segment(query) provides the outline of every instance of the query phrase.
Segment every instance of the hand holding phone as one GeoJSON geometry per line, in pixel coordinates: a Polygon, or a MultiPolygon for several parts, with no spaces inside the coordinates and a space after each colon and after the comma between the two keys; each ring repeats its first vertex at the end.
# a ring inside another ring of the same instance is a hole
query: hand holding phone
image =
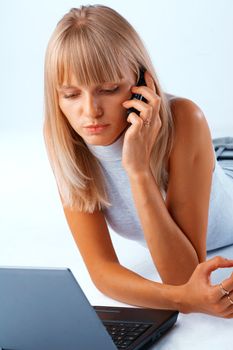
{"type": "MultiPolygon", "coordinates": [[[[146,84],[144,76],[145,71],[146,71],[144,67],[141,67],[140,70],[140,74],[139,79],[137,83],[137,87],[138,86],[146,85],[146,84]]],[[[136,99],[141,100],[145,102],[147,102],[147,101],[142,95],[138,94],[133,94],[131,98],[132,99],[136,99]]],[[[140,112],[134,108],[132,107],[127,110],[127,117],[132,112],[136,113],[139,117],[140,112]]]]}

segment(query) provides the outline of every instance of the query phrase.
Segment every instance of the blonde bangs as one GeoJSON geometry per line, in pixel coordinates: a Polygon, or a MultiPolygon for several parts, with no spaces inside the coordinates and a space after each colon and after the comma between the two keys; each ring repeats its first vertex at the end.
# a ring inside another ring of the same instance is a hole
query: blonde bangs
{"type": "MultiPolygon", "coordinates": [[[[108,38],[105,34],[105,37],[97,33],[93,33],[89,28],[83,26],[82,30],[74,28],[68,33],[64,33],[64,36],[60,43],[60,52],[57,52],[57,63],[54,62],[57,67],[57,75],[56,80],[59,87],[63,84],[71,84],[72,74],[75,78],[77,85],[89,86],[106,82],[117,82],[124,77],[124,73],[123,68],[125,67],[126,59],[122,54],[120,49],[108,42],[108,38]]],[[[128,63],[135,72],[134,64],[128,62],[128,63]]]]}

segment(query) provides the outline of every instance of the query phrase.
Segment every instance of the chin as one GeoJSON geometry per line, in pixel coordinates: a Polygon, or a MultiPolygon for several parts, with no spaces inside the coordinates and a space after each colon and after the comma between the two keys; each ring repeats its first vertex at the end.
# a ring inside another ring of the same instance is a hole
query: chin
{"type": "Polygon", "coordinates": [[[110,145],[116,141],[117,139],[121,137],[121,136],[126,130],[129,126],[128,123],[126,126],[117,132],[112,135],[109,133],[104,135],[102,134],[94,134],[89,136],[85,135],[85,137],[82,137],[85,142],[86,143],[91,145],[102,146],[106,146],[110,145]]]}
{"type": "Polygon", "coordinates": [[[113,143],[111,142],[115,142],[110,140],[109,141],[109,137],[108,140],[105,140],[107,139],[99,135],[93,135],[90,137],[82,137],[85,143],[88,144],[98,146],[108,146],[106,145],[113,143]]]}

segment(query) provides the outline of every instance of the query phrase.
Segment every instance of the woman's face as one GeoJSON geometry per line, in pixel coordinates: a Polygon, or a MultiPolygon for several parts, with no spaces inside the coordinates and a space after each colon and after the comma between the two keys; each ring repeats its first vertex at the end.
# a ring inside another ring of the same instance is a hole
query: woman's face
{"type": "Polygon", "coordinates": [[[99,86],[77,86],[74,76],[72,77],[70,86],[64,83],[58,90],[59,100],[59,105],[63,113],[73,128],[83,139],[87,144],[100,145],[109,145],[115,141],[127,126],[128,126],[126,110],[122,105],[123,101],[130,99],[132,94],[131,87],[136,84],[136,75],[130,71],[127,71],[124,76],[125,78],[117,82],[109,82],[102,84],[99,86]],[[105,125],[101,128],[87,128],[91,125],[105,125]]]}

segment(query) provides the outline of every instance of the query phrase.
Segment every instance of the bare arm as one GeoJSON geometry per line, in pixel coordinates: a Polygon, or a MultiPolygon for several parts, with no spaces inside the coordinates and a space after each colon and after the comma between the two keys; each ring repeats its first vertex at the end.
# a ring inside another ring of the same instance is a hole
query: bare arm
{"type": "Polygon", "coordinates": [[[134,198],[135,203],[140,219],[142,225],[145,238],[153,260],[164,283],[170,283],[174,285],[178,285],[186,282],[199,262],[197,254],[191,243],[172,218],[167,209],[154,178],[151,173],[145,173],[130,178],[130,183],[134,198]]]}
{"type": "Polygon", "coordinates": [[[170,162],[169,182],[166,201],[164,201],[153,176],[151,172],[147,170],[143,173],[130,175],[129,178],[135,203],[152,258],[164,283],[177,285],[187,282],[198,263],[205,260],[206,254],[206,236],[210,190],[213,168],[213,151],[208,127],[204,117],[195,104],[188,100],[180,101],[176,106],[174,113],[176,117],[176,137],[174,149],[170,162]]]}
{"type": "Polygon", "coordinates": [[[102,292],[112,298],[125,303],[143,307],[176,310],[180,310],[182,301],[182,297],[181,294],[182,288],[175,286],[160,283],[149,280],[128,269],[117,263],[115,264],[109,264],[105,266],[104,273],[95,280],[94,281],[97,288],[102,292]]]}
{"type": "MultiPolygon", "coordinates": [[[[186,313],[193,312],[202,312],[217,316],[229,318],[233,318],[233,311],[229,306],[229,301],[223,297],[218,285],[211,287],[210,280],[210,272],[220,267],[228,267],[233,266],[233,261],[228,260],[218,257],[198,265],[188,282],[188,283],[178,286],[158,283],[144,278],[139,275],[120,265],[111,241],[103,213],[98,211],[91,214],[79,212],[64,208],[65,214],[72,233],[80,251],[91,277],[97,288],[105,294],[117,300],[137,306],[152,308],[156,308],[176,310],[186,313]]],[[[233,275],[222,282],[225,288],[231,291],[233,288],[233,275]]]]}
{"type": "Polygon", "coordinates": [[[153,308],[172,309],[177,310],[179,306],[179,299],[181,299],[180,288],[159,283],[146,279],[121,265],[118,259],[114,249],[103,213],[101,211],[97,211],[92,214],[75,211],[68,208],[64,208],[65,215],[75,241],[77,245],[92,279],[97,288],[102,292],[112,298],[123,302],[137,306],[153,308]]]}

